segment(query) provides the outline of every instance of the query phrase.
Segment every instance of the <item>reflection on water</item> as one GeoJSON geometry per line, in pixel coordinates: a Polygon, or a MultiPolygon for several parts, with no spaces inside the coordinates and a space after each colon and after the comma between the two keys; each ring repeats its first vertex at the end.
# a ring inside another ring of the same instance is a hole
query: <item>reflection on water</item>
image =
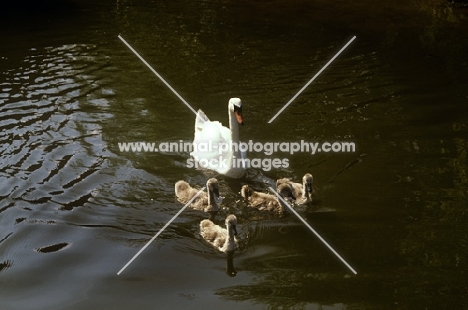
{"type": "Polygon", "coordinates": [[[205,1],[188,3],[132,1],[79,2],[56,9],[63,14],[47,14],[49,5],[33,14],[20,15],[21,7],[1,16],[5,28],[0,49],[0,181],[0,272],[2,305],[8,309],[41,308],[154,308],[155,303],[164,308],[210,307],[367,309],[462,308],[468,304],[466,231],[468,101],[465,20],[459,17],[465,12],[442,6],[436,1],[375,4],[371,1],[357,2],[343,1],[298,2],[205,1]],[[356,153],[274,154],[289,159],[290,166],[270,171],[251,171],[248,178],[236,180],[218,176],[221,196],[225,196],[216,224],[229,213],[237,214],[240,248],[233,256],[218,253],[205,244],[198,233],[203,214],[186,209],[119,277],[115,274],[183,207],[174,197],[174,184],[180,179],[201,187],[211,175],[186,167],[187,153],[141,153],[119,152],[118,142],[153,142],[192,141],[194,116],[117,38],[120,33],[196,109],[201,108],[211,117],[227,125],[225,106],[230,97],[242,97],[246,126],[241,127],[240,139],[260,141],[356,142],[356,153]],[[315,236],[293,216],[268,216],[248,211],[240,200],[239,189],[246,183],[261,191],[281,176],[298,180],[309,170],[314,176],[314,203],[298,211],[359,273],[354,277],[315,236]],[[358,38],[270,125],[265,124],[354,34],[358,38]]]}
{"type": "Polygon", "coordinates": [[[226,267],[226,274],[231,277],[235,277],[237,273],[234,266],[234,254],[233,252],[229,252],[228,254],[227,252],[226,267]]]}

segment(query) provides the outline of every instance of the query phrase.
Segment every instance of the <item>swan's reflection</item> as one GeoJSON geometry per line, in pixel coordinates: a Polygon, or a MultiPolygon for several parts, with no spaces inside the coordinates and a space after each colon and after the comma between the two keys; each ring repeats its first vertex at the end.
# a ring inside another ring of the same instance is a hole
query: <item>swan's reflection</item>
{"type": "Polygon", "coordinates": [[[233,260],[234,252],[228,252],[227,255],[226,272],[227,275],[231,277],[235,277],[237,273],[236,269],[235,271],[233,260]]]}

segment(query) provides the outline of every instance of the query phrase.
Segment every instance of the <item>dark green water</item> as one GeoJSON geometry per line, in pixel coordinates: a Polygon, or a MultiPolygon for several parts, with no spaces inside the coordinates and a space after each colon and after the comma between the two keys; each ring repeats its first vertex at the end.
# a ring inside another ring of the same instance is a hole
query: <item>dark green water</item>
{"type": "Polygon", "coordinates": [[[357,4],[352,1],[137,1],[44,1],[34,5],[19,4],[1,11],[0,82],[0,299],[1,309],[167,309],[221,307],[228,309],[460,309],[468,307],[467,229],[468,45],[466,11],[443,9],[428,1],[415,6],[402,1],[384,5],[366,1],[357,4]],[[238,192],[243,184],[264,187],[258,178],[231,179],[218,175],[224,200],[223,216],[230,212],[238,214],[241,249],[233,257],[236,277],[226,275],[226,255],[215,252],[198,236],[198,226],[204,215],[187,209],[121,273],[116,273],[183,207],[174,197],[174,183],[181,179],[202,187],[208,178],[203,172],[186,167],[187,152],[153,153],[119,151],[118,142],[190,142],[193,138],[194,114],[117,38],[121,35],[196,109],[201,108],[212,119],[227,124],[226,106],[230,97],[242,97],[245,123],[240,132],[241,140],[267,141],[355,142],[355,153],[273,154],[289,160],[289,167],[254,172],[272,180],[286,176],[299,180],[306,171],[314,174],[314,203],[300,213],[358,273],[354,274],[292,215],[282,218],[254,216],[243,209],[238,192]],[[355,40],[272,124],[266,122],[355,35],[355,40]]]}

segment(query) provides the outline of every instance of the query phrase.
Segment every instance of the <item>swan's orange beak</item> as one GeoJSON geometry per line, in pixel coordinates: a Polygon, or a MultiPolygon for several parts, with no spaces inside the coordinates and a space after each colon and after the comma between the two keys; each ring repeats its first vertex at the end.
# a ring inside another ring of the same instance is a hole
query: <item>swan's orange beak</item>
{"type": "Polygon", "coordinates": [[[235,110],[235,114],[237,121],[240,125],[244,125],[244,123],[242,115],[242,111],[240,110],[236,111],[235,110]]]}

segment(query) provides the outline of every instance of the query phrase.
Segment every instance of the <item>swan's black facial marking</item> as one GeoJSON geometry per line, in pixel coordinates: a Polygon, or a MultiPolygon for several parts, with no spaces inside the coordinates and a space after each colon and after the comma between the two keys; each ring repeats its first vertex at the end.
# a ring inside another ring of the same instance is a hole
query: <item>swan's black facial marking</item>
{"type": "Polygon", "coordinates": [[[234,113],[236,117],[238,123],[242,125],[244,125],[244,123],[242,113],[242,106],[240,106],[234,105],[234,113]]]}

